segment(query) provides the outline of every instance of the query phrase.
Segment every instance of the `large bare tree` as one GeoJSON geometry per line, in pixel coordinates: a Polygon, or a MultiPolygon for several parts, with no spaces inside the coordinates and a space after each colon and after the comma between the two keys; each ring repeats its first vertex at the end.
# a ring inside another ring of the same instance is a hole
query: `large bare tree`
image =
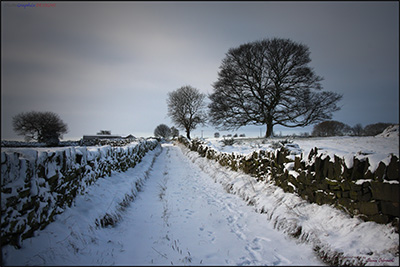
{"type": "Polygon", "coordinates": [[[57,145],[62,134],[67,133],[68,129],[67,125],[63,122],[57,114],[52,112],[42,112],[30,111],[32,112],[20,113],[13,117],[13,127],[17,134],[25,136],[25,140],[29,141],[33,139],[39,142],[44,142],[50,145],[57,145]]]}
{"type": "Polygon", "coordinates": [[[332,112],[340,109],[336,104],[343,96],[332,92],[323,92],[320,82],[323,78],[315,74],[312,68],[307,65],[311,61],[309,48],[302,44],[294,42],[288,39],[273,38],[247,43],[231,49],[227,53],[221,64],[217,82],[213,85],[214,91],[209,97],[211,101],[209,105],[210,122],[221,129],[236,129],[248,125],[266,125],[266,137],[271,137],[274,125],[281,125],[287,127],[301,127],[332,118],[332,112]]]}
{"type": "Polygon", "coordinates": [[[168,114],[177,127],[182,129],[186,131],[186,135],[189,140],[190,138],[190,132],[196,128],[200,124],[204,124],[206,120],[206,114],[204,110],[205,106],[204,102],[205,94],[200,93],[198,89],[188,85],[186,85],[172,92],[169,92],[167,101],[168,107],[168,114]]]}

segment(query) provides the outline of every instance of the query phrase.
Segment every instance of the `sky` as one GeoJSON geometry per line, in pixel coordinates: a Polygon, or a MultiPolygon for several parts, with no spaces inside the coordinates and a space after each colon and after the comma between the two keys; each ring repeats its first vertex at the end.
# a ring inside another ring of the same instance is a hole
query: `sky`
{"type": "MultiPolygon", "coordinates": [[[[309,46],[311,60],[310,65],[317,75],[324,77],[322,84],[324,90],[343,94],[343,99],[339,103],[341,110],[333,114],[333,119],[353,126],[359,122],[364,126],[378,122],[399,123],[399,2],[262,2],[192,2],[117,2],[41,2],[42,6],[28,6],[29,2],[13,2],[1,1],[1,138],[7,140],[23,140],[13,131],[12,118],[21,112],[38,111],[51,111],[57,113],[68,126],[69,131],[62,140],[76,140],[85,135],[92,135],[102,130],[111,130],[112,134],[143,136],[150,136],[158,124],[174,125],[167,115],[167,93],[189,84],[208,96],[213,92],[212,84],[217,80],[220,64],[228,50],[245,43],[268,38],[287,38],[309,46]]],[[[218,130],[211,125],[201,126],[192,132],[192,137],[211,137],[214,132],[245,134],[249,136],[265,135],[266,126],[247,126],[231,132],[218,130]]],[[[311,132],[313,125],[303,128],[289,128],[274,126],[274,132],[283,134],[311,132]]]]}

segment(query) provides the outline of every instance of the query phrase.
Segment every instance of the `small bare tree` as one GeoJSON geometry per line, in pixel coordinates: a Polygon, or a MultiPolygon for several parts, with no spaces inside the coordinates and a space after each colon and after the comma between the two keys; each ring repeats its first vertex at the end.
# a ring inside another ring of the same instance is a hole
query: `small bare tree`
{"type": "Polygon", "coordinates": [[[26,141],[35,140],[39,142],[43,142],[49,145],[57,145],[59,142],[59,138],[62,138],[62,134],[68,133],[68,127],[60,118],[56,113],[50,112],[40,112],[32,111],[30,112],[17,114],[17,115],[13,117],[13,127],[14,131],[16,131],[18,135],[24,135],[26,141]]]}
{"type": "Polygon", "coordinates": [[[176,138],[179,137],[179,130],[173,126],[171,128],[171,134],[172,138],[176,138]]]}
{"type": "Polygon", "coordinates": [[[169,92],[167,101],[168,107],[168,114],[177,127],[185,130],[187,138],[190,139],[190,132],[196,128],[200,124],[204,124],[206,120],[206,115],[204,111],[205,103],[204,105],[205,94],[200,93],[198,89],[187,85],[180,88],[172,92],[169,92]]]}
{"type": "Polygon", "coordinates": [[[168,139],[171,135],[171,130],[168,126],[164,124],[161,124],[157,126],[154,131],[154,135],[157,137],[161,137],[165,139],[168,139]]]}
{"type": "Polygon", "coordinates": [[[355,136],[359,136],[363,135],[363,128],[361,124],[359,123],[355,125],[352,128],[353,133],[355,136]]]}

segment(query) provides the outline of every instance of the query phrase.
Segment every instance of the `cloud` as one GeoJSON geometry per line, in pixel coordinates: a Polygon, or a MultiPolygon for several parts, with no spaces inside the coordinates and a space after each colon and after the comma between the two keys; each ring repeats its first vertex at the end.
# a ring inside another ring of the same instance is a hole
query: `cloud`
{"type": "MultiPolygon", "coordinates": [[[[388,106],[398,109],[398,103],[392,100],[398,98],[398,15],[395,8],[398,3],[353,3],[219,2],[101,2],[95,3],[73,2],[58,2],[55,8],[40,8],[24,9],[3,7],[2,20],[2,136],[13,136],[11,118],[19,112],[33,110],[49,110],[58,113],[69,124],[70,136],[77,137],[106,128],[114,132],[151,131],[160,123],[171,124],[166,115],[166,94],[188,83],[205,93],[212,93],[212,83],[216,81],[219,66],[229,48],[258,39],[273,37],[289,38],[309,45],[316,73],[325,77],[323,84],[326,90],[345,94],[343,111],[335,114],[335,119],[346,121],[349,111],[354,115],[354,119],[368,117],[368,108],[379,99],[380,90],[386,90],[388,106]],[[362,103],[357,102],[359,94],[364,94],[362,103]],[[355,102],[359,106],[360,114],[353,106],[355,102]]],[[[390,109],[375,112],[374,118],[384,117],[390,109]]],[[[398,115],[391,115],[392,120],[398,120],[398,115]]]]}

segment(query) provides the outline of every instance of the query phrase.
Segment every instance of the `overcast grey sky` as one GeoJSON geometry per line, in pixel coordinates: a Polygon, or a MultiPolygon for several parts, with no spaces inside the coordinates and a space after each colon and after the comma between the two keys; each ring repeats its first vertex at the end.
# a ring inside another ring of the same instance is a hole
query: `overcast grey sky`
{"type": "MultiPolygon", "coordinates": [[[[21,112],[34,111],[51,111],[57,113],[69,128],[69,133],[64,136],[64,140],[79,138],[86,134],[94,134],[101,130],[111,130],[113,134],[144,136],[151,135],[155,127],[162,123],[173,126],[167,115],[166,94],[184,85],[190,85],[207,94],[213,92],[212,83],[216,81],[220,64],[228,49],[250,41],[273,37],[288,38],[308,46],[311,53],[311,65],[317,74],[324,77],[322,84],[325,90],[344,94],[340,102],[341,110],[335,113],[333,119],[352,125],[359,123],[365,125],[378,122],[399,122],[399,2],[374,2],[53,2],[56,6],[44,7],[17,7],[30,2],[2,2],[1,17],[2,50],[1,87],[1,139],[19,139],[12,129],[12,117],[21,112]]],[[[265,126],[242,128],[235,132],[256,136],[266,131],[265,126]]],[[[199,127],[192,136],[199,136],[202,129],[206,137],[216,131],[212,128],[199,127]]],[[[287,133],[288,128],[275,127],[273,131],[287,133]]],[[[311,126],[296,131],[301,132],[313,130],[311,126]]]]}

